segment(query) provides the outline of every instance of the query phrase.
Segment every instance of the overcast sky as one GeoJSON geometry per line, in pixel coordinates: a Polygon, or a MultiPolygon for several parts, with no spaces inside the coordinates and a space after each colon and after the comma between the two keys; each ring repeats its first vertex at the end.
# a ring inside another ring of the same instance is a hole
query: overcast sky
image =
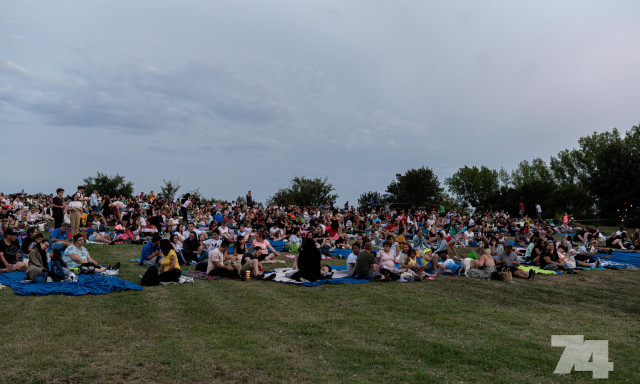
{"type": "Polygon", "coordinates": [[[548,158],[563,149],[576,146],[579,137],[616,128],[624,131],[640,123],[640,1],[620,1],[407,1],[349,0],[231,1],[34,1],[0,0],[0,157],[3,167],[1,192],[53,192],[60,186],[70,190],[97,171],[123,175],[134,183],[136,192],[159,191],[163,179],[180,181],[182,194],[198,187],[204,196],[231,200],[251,189],[261,202],[296,176],[329,178],[340,198],[355,203],[360,193],[371,190],[382,192],[398,173],[423,166],[431,167],[442,182],[464,164],[513,169],[522,159],[548,158]]]}

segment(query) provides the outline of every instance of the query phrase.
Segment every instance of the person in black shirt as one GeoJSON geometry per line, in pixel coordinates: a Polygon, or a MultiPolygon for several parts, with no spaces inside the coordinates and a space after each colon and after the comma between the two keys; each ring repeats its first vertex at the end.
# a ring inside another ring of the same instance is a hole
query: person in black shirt
{"type": "Polygon", "coordinates": [[[64,203],[62,197],[65,189],[59,188],[56,191],[57,195],[53,198],[51,206],[52,207],[54,222],[54,230],[60,227],[63,221],[64,217],[64,203]]]}
{"type": "Polygon", "coordinates": [[[20,244],[16,238],[17,234],[13,229],[7,229],[4,239],[0,243],[0,272],[13,272],[26,270],[27,264],[19,260],[19,252],[20,244]]]}
{"type": "Polygon", "coordinates": [[[253,197],[252,199],[251,191],[248,191],[247,195],[246,196],[246,203],[248,207],[253,208],[254,204],[253,197]]]}
{"type": "Polygon", "coordinates": [[[540,268],[547,270],[558,271],[564,267],[564,262],[559,260],[559,257],[553,242],[548,242],[540,257],[540,268]]]}

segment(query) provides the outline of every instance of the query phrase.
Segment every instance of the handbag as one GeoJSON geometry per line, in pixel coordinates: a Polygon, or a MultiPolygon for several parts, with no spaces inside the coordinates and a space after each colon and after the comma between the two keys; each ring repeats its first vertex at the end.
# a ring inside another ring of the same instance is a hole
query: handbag
{"type": "Polygon", "coordinates": [[[500,273],[502,276],[504,280],[504,281],[509,282],[513,280],[512,273],[510,269],[505,267],[503,267],[500,273]]]}

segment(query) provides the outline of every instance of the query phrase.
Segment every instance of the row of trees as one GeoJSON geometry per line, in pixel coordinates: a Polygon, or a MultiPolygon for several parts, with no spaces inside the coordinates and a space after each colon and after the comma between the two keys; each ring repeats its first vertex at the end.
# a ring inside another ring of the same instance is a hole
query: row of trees
{"type": "Polygon", "coordinates": [[[508,209],[515,212],[520,201],[531,204],[541,203],[546,212],[557,214],[568,212],[578,218],[589,218],[596,217],[607,220],[612,224],[616,221],[631,224],[638,221],[640,200],[640,126],[636,126],[622,135],[616,128],[610,132],[598,133],[579,139],[577,148],[564,150],[551,158],[548,164],[540,158],[536,158],[529,162],[525,160],[519,163],[518,167],[510,173],[502,169],[494,170],[483,167],[462,167],[444,182],[455,196],[458,203],[464,206],[471,206],[480,210],[495,209],[508,209]]]}
{"type": "MultiPolygon", "coordinates": [[[[640,126],[635,126],[622,135],[616,128],[610,132],[598,133],[579,139],[577,148],[564,150],[552,157],[548,163],[540,158],[521,161],[515,169],[509,172],[503,168],[498,170],[480,166],[464,166],[443,181],[449,192],[445,192],[434,172],[428,167],[407,170],[404,174],[397,174],[387,187],[384,193],[373,191],[363,193],[358,200],[359,206],[390,204],[402,208],[416,207],[433,208],[443,205],[447,209],[454,208],[463,211],[507,210],[516,213],[520,202],[524,202],[527,213],[533,214],[535,203],[541,204],[547,217],[558,216],[565,212],[569,213],[580,219],[597,217],[606,220],[624,222],[630,225],[636,222],[640,213],[640,126]]],[[[328,179],[299,177],[295,176],[288,187],[280,189],[268,199],[266,203],[281,205],[318,206],[336,202],[338,197],[328,179]]],[[[84,179],[85,187],[88,191],[97,190],[103,194],[129,196],[133,195],[133,183],[125,181],[122,175],[111,176],[98,172],[97,176],[84,179]]],[[[180,186],[178,182],[163,180],[160,197],[174,198],[180,186]]],[[[239,196],[236,201],[242,201],[245,197],[239,196]]],[[[191,193],[199,196],[199,189],[191,193]]]]}

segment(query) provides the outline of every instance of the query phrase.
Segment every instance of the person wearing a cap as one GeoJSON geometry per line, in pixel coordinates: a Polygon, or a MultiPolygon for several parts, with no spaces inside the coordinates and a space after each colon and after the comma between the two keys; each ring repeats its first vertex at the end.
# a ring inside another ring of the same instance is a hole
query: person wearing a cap
{"type": "Polygon", "coordinates": [[[56,249],[63,250],[71,244],[68,240],[69,230],[69,223],[63,222],[59,228],[53,230],[50,235],[49,240],[50,245],[50,249],[56,249]]]}
{"type": "Polygon", "coordinates": [[[16,237],[18,233],[10,227],[4,232],[5,237],[0,243],[0,272],[13,272],[26,270],[27,264],[19,260],[19,250],[20,246],[16,237]]]}

